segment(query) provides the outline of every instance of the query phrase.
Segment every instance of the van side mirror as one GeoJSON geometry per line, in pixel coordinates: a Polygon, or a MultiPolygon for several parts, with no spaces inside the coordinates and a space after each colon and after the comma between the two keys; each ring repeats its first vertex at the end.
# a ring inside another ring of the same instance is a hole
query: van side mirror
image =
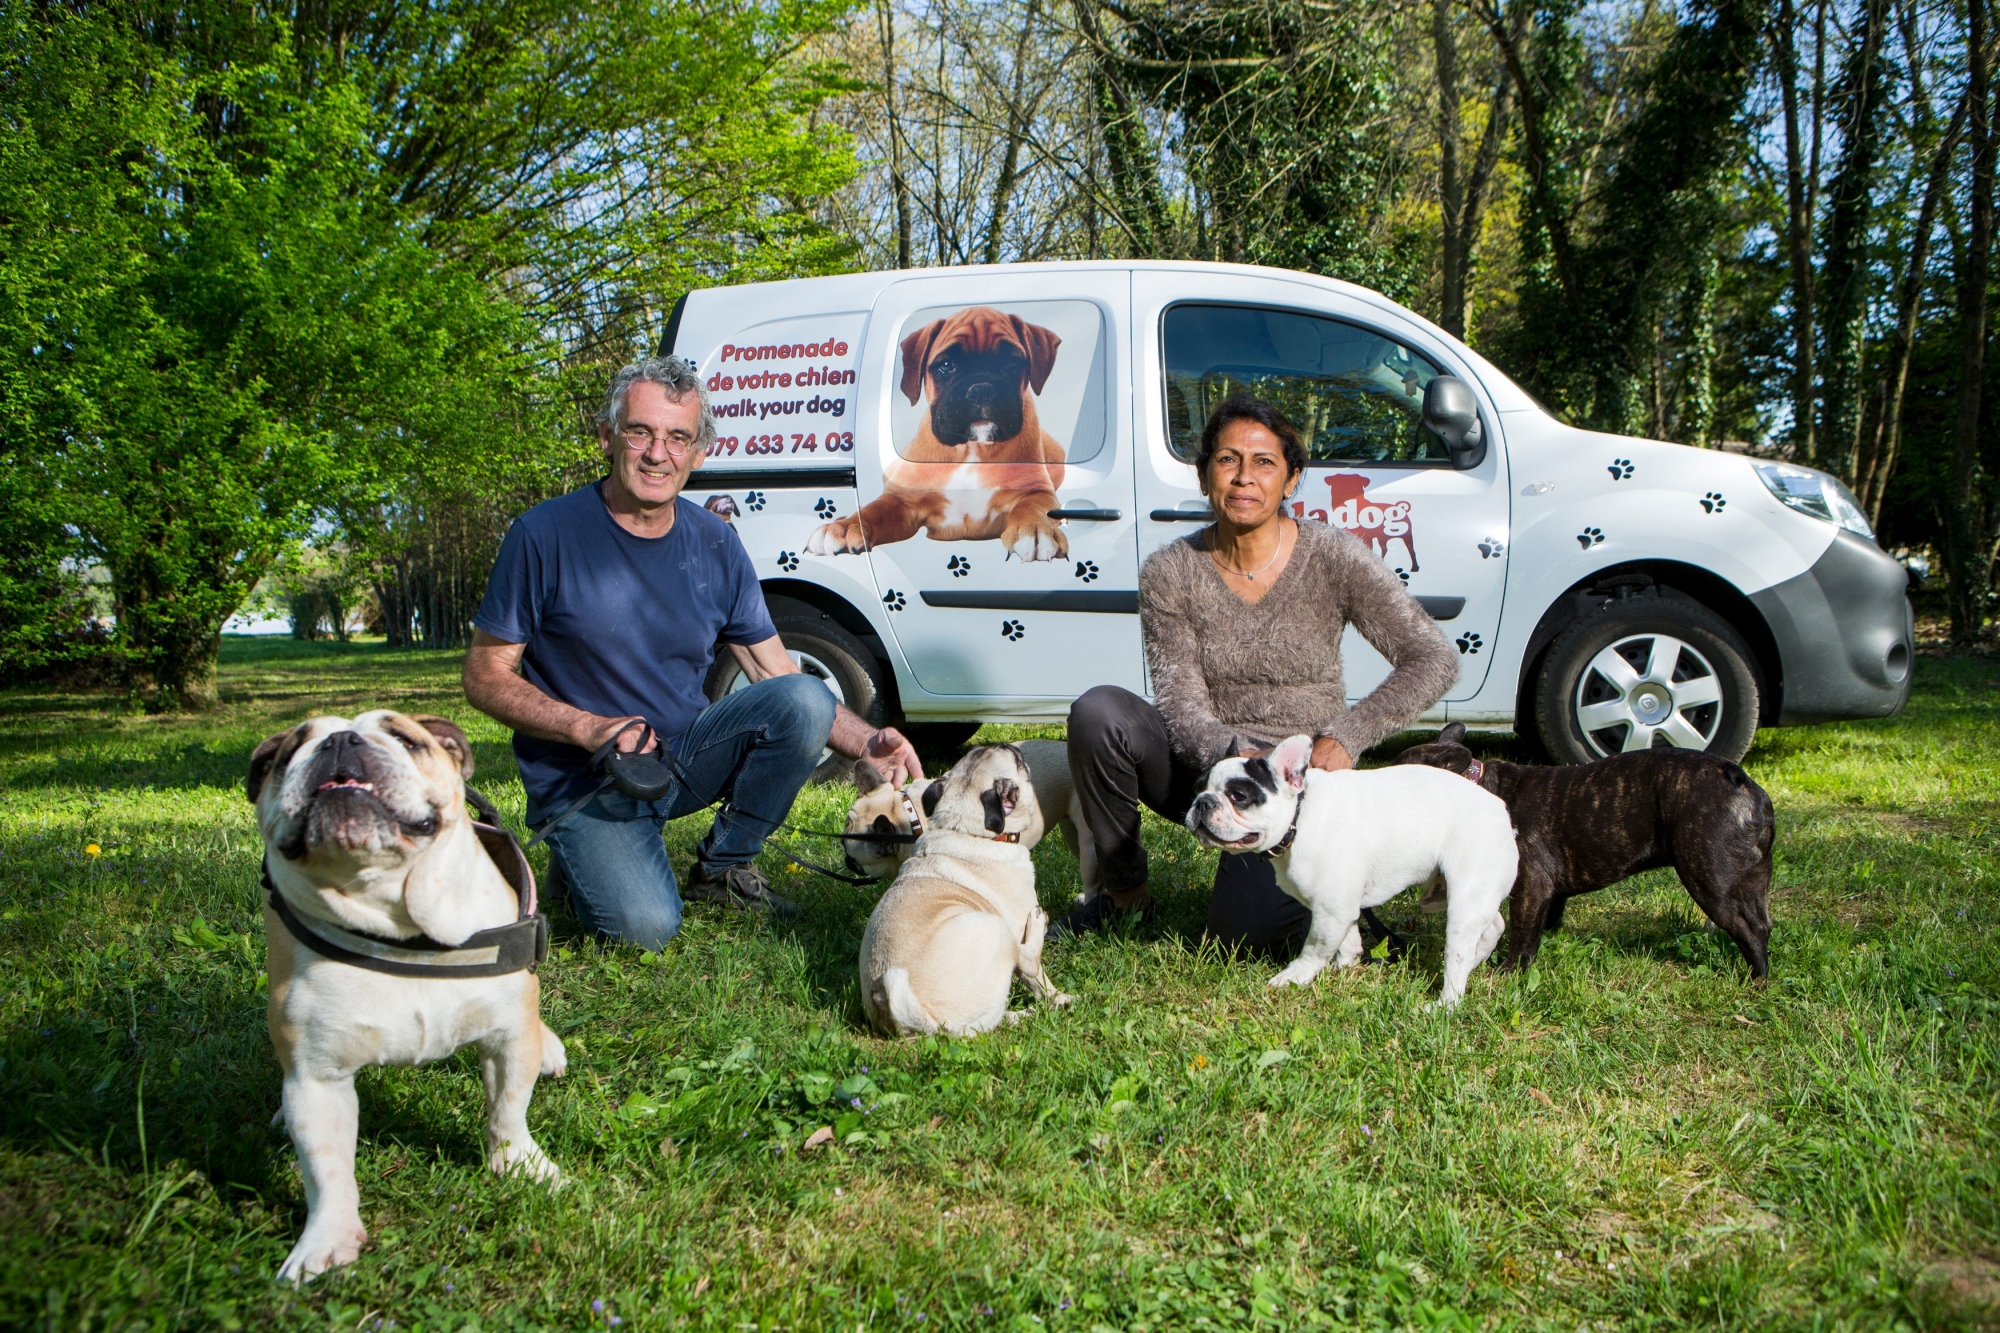
{"type": "Polygon", "coordinates": [[[1444,442],[1454,469],[1469,470],[1478,466],[1485,456],[1485,442],[1476,402],[1470,387],[1461,379],[1447,375],[1439,375],[1430,381],[1425,391],[1422,413],[1424,425],[1444,442]]]}

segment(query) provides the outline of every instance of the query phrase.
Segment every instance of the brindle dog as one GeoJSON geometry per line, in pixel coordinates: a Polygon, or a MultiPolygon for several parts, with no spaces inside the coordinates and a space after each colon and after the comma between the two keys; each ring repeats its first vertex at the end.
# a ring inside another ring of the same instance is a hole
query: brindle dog
{"type": "Polygon", "coordinates": [[[1534,961],[1543,932],[1559,928],[1567,899],[1608,886],[1644,870],[1672,866],[1694,901],[1737,945],[1756,979],[1765,978],[1770,924],[1768,901],[1775,824],[1771,799],[1736,763],[1684,749],[1656,749],[1617,754],[1584,766],[1542,767],[1476,759],[1464,743],[1465,726],[1451,722],[1434,741],[1406,749],[1395,762],[1425,764],[1469,776],[1506,803],[1515,828],[1521,862],[1510,905],[1508,967],[1525,967],[1534,961]]]}

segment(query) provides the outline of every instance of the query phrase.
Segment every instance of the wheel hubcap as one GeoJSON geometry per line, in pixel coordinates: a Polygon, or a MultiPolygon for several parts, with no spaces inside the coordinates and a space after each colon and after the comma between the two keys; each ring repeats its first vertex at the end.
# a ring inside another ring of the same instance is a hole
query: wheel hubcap
{"type": "Polygon", "coordinates": [[[1664,634],[1643,634],[1618,640],[1593,657],[1581,675],[1574,702],[1575,718],[1587,745],[1598,755],[1660,747],[1706,749],[1721,725],[1723,708],[1720,680],[1711,663],[1687,642],[1664,634]]]}

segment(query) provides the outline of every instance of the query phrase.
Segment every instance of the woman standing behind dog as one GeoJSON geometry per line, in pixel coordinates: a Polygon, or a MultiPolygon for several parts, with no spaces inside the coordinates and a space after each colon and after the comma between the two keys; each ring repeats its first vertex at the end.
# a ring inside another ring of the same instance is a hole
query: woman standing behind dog
{"type": "MultiPolygon", "coordinates": [[[[1197,470],[1216,523],[1153,553],[1140,574],[1140,616],[1157,707],[1127,690],[1101,685],[1078,698],[1068,717],[1071,775],[1097,850],[1105,892],[1077,909],[1063,924],[1074,933],[1100,929],[1117,914],[1150,908],[1147,856],[1140,840],[1140,804],[1181,823],[1208,769],[1223,758],[1267,754],[1277,739],[1301,733],[1313,735],[1312,768],[1346,770],[1367,747],[1408,726],[1443,695],[1458,675],[1456,657],[1442,632],[1383,562],[1341,529],[1288,516],[1283,506],[1302,478],[1308,455],[1296,427],[1271,404],[1239,394],[1219,404],[1205,425],[1197,470]],[[1339,643],[1350,622],[1394,666],[1392,674],[1351,710],[1347,706],[1339,643]]],[[[1217,869],[1207,932],[1227,945],[1276,950],[1305,933],[1310,914],[1280,889],[1267,859],[1224,854],[1217,869]]]]}

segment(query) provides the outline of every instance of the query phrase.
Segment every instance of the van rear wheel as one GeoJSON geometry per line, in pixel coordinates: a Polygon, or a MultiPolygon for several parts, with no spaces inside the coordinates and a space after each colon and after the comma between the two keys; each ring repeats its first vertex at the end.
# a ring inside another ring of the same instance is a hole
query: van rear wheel
{"type": "MultiPolygon", "coordinates": [[[[786,610],[773,615],[773,624],[784,647],[801,672],[822,681],[837,700],[873,726],[882,726],[885,667],[862,643],[830,617],[802,607],[800,614],[786,610]]],[[[704,689],[711,703],[752,683],[726,645],[719,646],[704,689]]],[[[827,749],[811,779],[818,783],[847,777],[850,762],[827,749]]]]}
{"type": "Polygon", "coordinates": [[[1698,604],[1645,596],[1613,602],[1566,629],[1551,645],[1539,673],[1535,695],[1536,728],[1550,756],[1559,763],[1586,763],[1615,753],[1652,748],[1691,748],[1739,761],[1754,741],[1759,711],[1758,689],[1747,646],[1728,623],[1698,604]]]}

